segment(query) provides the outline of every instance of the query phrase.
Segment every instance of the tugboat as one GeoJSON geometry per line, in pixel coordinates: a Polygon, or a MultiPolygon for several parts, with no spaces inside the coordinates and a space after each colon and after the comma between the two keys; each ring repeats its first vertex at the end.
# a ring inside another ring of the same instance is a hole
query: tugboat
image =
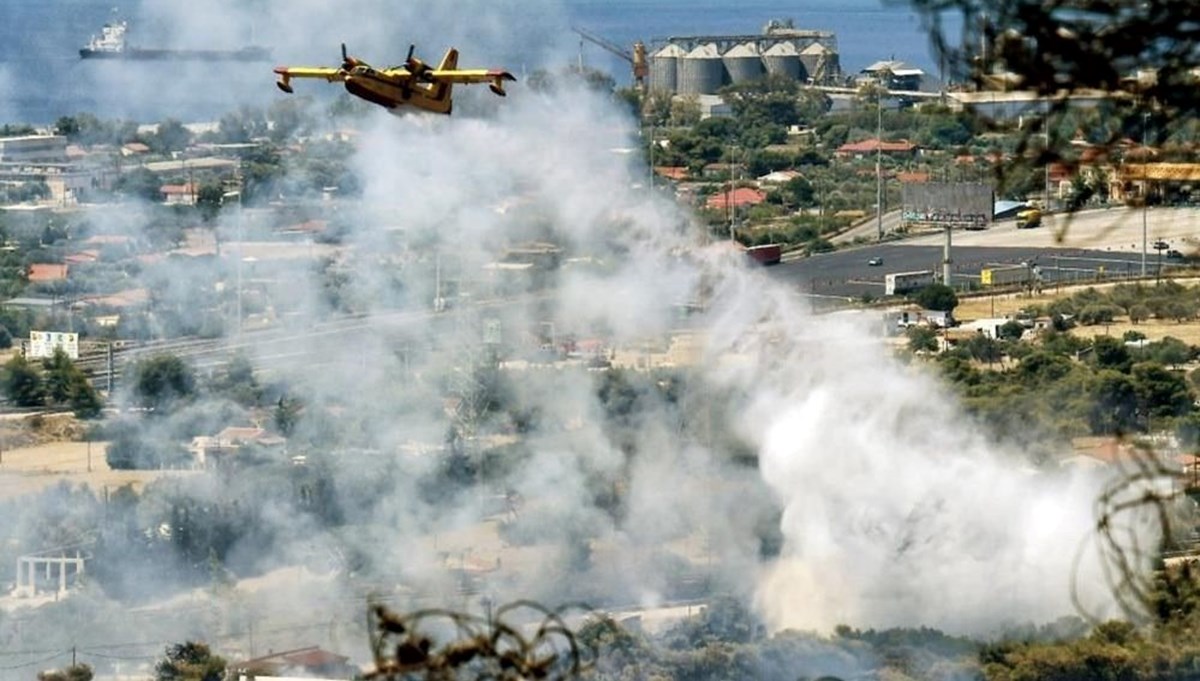
{"type": "Polygon", "coordinates": [[[169,60],[221,61],[226,60],[249,61],[269,61],[271,57],[269,50],[259,46],[249,46],[234,50],[142,48],[132,46],[127,43],[126,35],[128,28],[126,22],[113,20],[103,25],[100,35],[93,35],[87,44],[79,50],[81,59],[169,60]]]}

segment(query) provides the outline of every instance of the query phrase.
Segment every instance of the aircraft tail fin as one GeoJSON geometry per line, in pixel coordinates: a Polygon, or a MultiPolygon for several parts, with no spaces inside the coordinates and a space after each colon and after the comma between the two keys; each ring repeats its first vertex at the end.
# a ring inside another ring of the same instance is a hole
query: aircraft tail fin
{"type": "Polygon", "coordinates": [[[458,51],[453,48],[448,50],[438,68],[439,71],[445,71],[457,69],[458,55],[458,51]]]}
{"type": "MultiPolygon", "coordinates": [[[[451,113],[452,107],[452,91],[453,83],[446,81],[441,81],[435,85],[432,94],[434,99],[439,105],[437,109],[446,114],[451,113]]],[[[439,65],[437,71],[451,71],[457,69],[458,57],[458,51],[454,48],[450,48],[446,53],[439,65]]]]}

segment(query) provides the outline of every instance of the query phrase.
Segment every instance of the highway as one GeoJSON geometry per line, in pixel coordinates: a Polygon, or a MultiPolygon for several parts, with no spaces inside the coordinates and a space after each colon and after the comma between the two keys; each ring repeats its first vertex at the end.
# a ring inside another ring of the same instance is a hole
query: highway
{"type": "MultiPolygon", "coordinates": [[[[1141,272],[1143,216],[1148,241],[1147,276],[1156,276],[1161,256],[1152,246],[1158,240],[1188,256],[1200,253],[1200,209],[1155,207],[1145,210],[1123,207],[1049,216],[1043,227],[1018,231],[1013,220],[999,222],[984,230],[955,230],[952,235],[952,284],[964,287],[979,281],[979,271],[986,267],[1028,264],[1036,266],[1044,282],[1094,282],[1100,274],[1107,278],[1138,276],[1141,272]]],[[[940,273],[945,233],[929,233],[807,257],[788,254],[782,263],[769,269],[770,274],[820,301],[837,302],[884,295],[884,277],[887,273],[930,270],[940,273]],[[882,266],[867,265],[872,258],[882,258],[882,266]]],[[[876,228],[872,220],[842,234],[846,237],[874,235],[876,228]]],[[[899,213],[895,212],[884,215],[885,229],[894,230],[899,224],[899,213]]],[[[1179,266],[1178,262],[1165,259],[1161,261],[1164,274],[1179,266]]]]}
{"type": "MultiPolygon", "coordinates": [[[[819,299],[856,300],[866,295],[881,297],[884,293],[884,278],[888,273],[930,270],[941,273],[942,248],[938,246],[914,246],[901,243],[887,243],[786,261],[769,269],[771,275],[819,299]],[[882,258],[882,266],[870,266],[867,261],[873,258],[882,258]]],[[[1140,256],[1071,248],[993,247],[952,248],[952,276],[955,287],[978,283],[980,270],[990,267],[1009,267],[1026,263],[1037,267],[1044,281],[1069,283],[1095,280],[1101,270],[1108,277],[1132,277],[1140,272],[1140,256]]],[[[1156,255],[1151,261],[1151,273],[1157,261],[1156,255]]],[[[1175,265],[1164,261],[1164,270],[1175,265]]]]}

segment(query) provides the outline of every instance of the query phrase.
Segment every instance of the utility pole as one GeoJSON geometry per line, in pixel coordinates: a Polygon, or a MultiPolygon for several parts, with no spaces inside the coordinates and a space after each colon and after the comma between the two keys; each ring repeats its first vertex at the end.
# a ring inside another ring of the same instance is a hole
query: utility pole
{"type": "Polygon", "coordinates": [[[877,239],[881,242],[884,236],[883,225],[883,193],[882,170],[882,99],[883,93],[882,84],[877,92],[877,150],[876,159],[877,193],[877,239]]]}
{"type": "Polygon", "coordinates": [[[1149,157],[1147,141],[1149,111],[1142,114],[1143,122],[1143,128],[1142,188],[1142,241],[1141,264],[1141,277],[1145,278],[1147,274],[1147,246],[1148,236],[1147,215],[1149,194],[1148,177],[1148,165],[1149,157]]]}
{"type": "Polygon", "coordinates": [[[105,390],[107,395],[111,396],[112,388],[114,365],[114,352],[112,342],[108,341],[106,344],[106,386],[105,390]]]}
{"type": "Polygon", "coordinates": [[[646,126],[649,132],[649,149],[648,153],[649,163],[649,172],[648,181],[651,192],[654,190],[654,179],[655,175],[654,158],[655,140],[653,123],[649,122],[646,126]]]}
{"type": "Polygon", "coordinates": [[[726,194],[726,201],[727,217],[729,224],[729,233],[731,241],[736,241],[736,225],[735,221],[736,217],[736,213],[733,203],[733,146],[731,145],[729,149],[729,160],[727,165],[728,173],[728,178],[726,194]]]}
{"type": "Polygon", "coordinates": [[[237,191],[224,192],[222,202],[226,199],[236,197],[238,201],[238,210],[236,220],[237,241],[236,258],[236,306],[235,310],[236,320],[236,336],[239,343],[241,341],[242,331],[242,287],[243,232],[242,197],[242,190],[240,186],[237,191]]]}
{"type": "Polygon", "coordinates": [[[1050,133],[1048,129],[1044,132],[1045,142],[1045,148],[1046,160],[1044,164],[1044,187],[1045,205],[1042,213],[1048,214],[1051,210],[1051,192],[1049,170],[1049,159],[1050,133]]]}
{"type": "Polygon", "coordinates": [[[945,229],[945,236],[943,257],[942,264],[942,283],[946,286],[952,287],[952,259],[951,255],[952,241],[952,224],[946,224],[945,229]]]}

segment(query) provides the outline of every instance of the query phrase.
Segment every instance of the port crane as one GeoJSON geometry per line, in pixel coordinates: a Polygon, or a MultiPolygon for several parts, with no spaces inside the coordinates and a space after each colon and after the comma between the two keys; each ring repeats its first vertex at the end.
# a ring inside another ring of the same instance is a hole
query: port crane
{"type": "Polygon", "coordinates": [[[632,53],[611,41],[610,41],[579,27],[572,27],[572,30],[580,36],[581,68],[582,66],[582,49],[584,40],[592,43],[630,63],[635,84],[639,90],[646,92],[646,82],[649,71],[646,48],[645,44],[640,41],[634,42],[632,53]]]}

